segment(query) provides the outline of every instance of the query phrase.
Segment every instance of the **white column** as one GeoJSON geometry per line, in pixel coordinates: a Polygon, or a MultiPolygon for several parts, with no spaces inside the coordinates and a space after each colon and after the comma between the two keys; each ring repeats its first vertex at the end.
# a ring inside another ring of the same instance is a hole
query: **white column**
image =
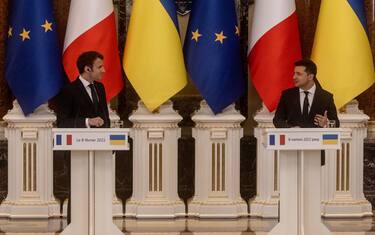
{"type": "Polygon", "coordinates": [[[341,127],[346,128],[350,131],[343,136],[342,145],[342,149],[338,151],[326,151],[326,164],[322,169],[322,215],[325,217],[360,217],[372,215],[372,209],[371,205],[365,198],[363,192],[363,171],[364,139],[367,135],[367,127],[368,116],[358,109],[358,102],[355,99],[346,106],[346,112],[339,115],[341,127]]]}
{"type": "MultiPolygon", "coordinates": [[[[116,193],[116,183],[115,185],[116,179],[116,175],[115,154],[113,154],[112,163],[112,182],[113,188],[112,186],[113,194],[112,210],[114,218],[115,217],[121,217],[123,216],[122,205],[122,201],[117,198],[116,193]]],[[[122,122],[120,118],[116,112],[110,108],[110,105],[108,105],[109,114],[110,122],[110,127],[113,128],[118,128],[122,126],[122,122]]]]}
{"type": "Polygon", "coordinates": [[[243,135],[243,131],[240,124],[245,118],[235,109],[234,105],[228,106],[221,114],[214,115],[204,100],[202,101],[200,110],[191,119],[197,124],[193,129],[193,136],[196,142],[195,153],[195,194],[191,202],[189,202],[188,211],[189,216],[194,216],[202,218],[234,218],[248,215],[246,202],[240,197],[240,139],[243,135]]]}
{"type": "Polygon", "coordinates": [[[0,217],[17,218],[47,218],[56,216],[60,216],[59,204],[55,199],[53,195],[53,165],[52,142],[51,130],[56,117],[46,104],[40,106],[31,114],[25,117],[17,102],[14,100],[13,107],[3,118],[6,122],[5,134],[8,141],[8,193],[7,197],[0,206],[0,217]]]}
{"type": "Polygon", "coordinates": [[[134,140],[133,153],[133,194],[130,200],[126,204],[126,211],[125,215],[138,218],[172,218],[185,215],[185,207],[177,192],[177,171],[178,139],[181,135],[181,131],[177,124],[183,119],[172,107],[172,102],[168,102],[160,107],[158,111],[153,113],[149,112],[145,107],[143,103],[139,102],[138,109],[128,118],[134,125],[131,132],[131,136],[134,140]]]}
{"type": "Polygon", "coordinates": [[[257,139],[257,193],[255,197],[249,200],[250,208],[250,215],[253,216],[265,218],[278,218],[279,182],[278,178],[279,174],[278,151],[271,150],[267,150],[262,143],[262,138],[265,133],[265,128],[273,128],[274,126],[272,121],[274,114],[269,112],[263,104],[262,110],[258,111],[254,118],[258,125],[254,130],[254,134],[257,139]]]}

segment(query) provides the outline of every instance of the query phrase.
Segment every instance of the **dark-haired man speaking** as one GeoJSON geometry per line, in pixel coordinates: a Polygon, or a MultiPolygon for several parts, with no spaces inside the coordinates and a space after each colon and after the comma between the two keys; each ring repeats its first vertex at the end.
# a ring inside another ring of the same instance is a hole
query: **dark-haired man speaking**
{"type": "Polygon", "coordinates": [[[317,68],[313,61],[305,59],[295,62],[294,76],[293,77],[295,87],[283,91],[273,121],[275,127],[279,128],[300,127],[304,128],[327,127],[329,120],[334,120],[336,128],[340,125],[335,104],[333,100],[333,95],[321,88],[319,84],[315,82],[316,78],[317,68]]]}

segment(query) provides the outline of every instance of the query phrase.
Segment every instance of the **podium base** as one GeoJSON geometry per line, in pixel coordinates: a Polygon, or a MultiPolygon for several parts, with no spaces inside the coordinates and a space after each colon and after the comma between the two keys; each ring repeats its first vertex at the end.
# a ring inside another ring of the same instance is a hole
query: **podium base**
{"type": "MultiPolygon", "coordinates": [[[[74,223],[72,223],[68,225],[60,235],[78,235],[76,234],[84,235],[88,234],[87,235],[93,234],[95,233],[90,233],[89,228],[90,227],[84,227],[74,223]]],[[[113,224],[112,224],[110,228],[107,228],[104,230],[108,232],[105,234],[116,235],[123,235],[123,234],[118,228],[118,227],[113,224]]]]}
{"type": "Polygon", "coordinates": [[[301,151],[299,150],[280,151],[280,222],[271,230],[270,235],[297,235],[301,234],[308,235],[326,235],[331,234],[327,227],[322,222],[321,217],[320,188],[321,169],[320,162],[320,150],[307,150],[301,151]]]}
{"type": "Polygon", "coordinates": [[[324,224],[316,224],[316,226],[313,231],[309,230],[305,230],[302,228],[299,230],[302,232],[298,232],[298,228],[286,228],[283,224],[279,223],[267,234],[270,235],[282,235],[289,234],[298,235],[302,234],[307,235],[318,235],[316,234],[323,235],[331,235],[331,233],[328,229],[324,224]],[[303,232],[300,230],[304,230],[303,232]]]}
{"type": "Polygon", "coordinates": [[[94,234],[117,235],[123,234],[113,223],[112,203],[113,199],[112,188],[112,151],[72,151],[71,158],[71,185],[72,199],[71,210],[72,214],[71,219],[72,223],[67,226],[61,234],[64,235],[90,235],[94,234]]]}

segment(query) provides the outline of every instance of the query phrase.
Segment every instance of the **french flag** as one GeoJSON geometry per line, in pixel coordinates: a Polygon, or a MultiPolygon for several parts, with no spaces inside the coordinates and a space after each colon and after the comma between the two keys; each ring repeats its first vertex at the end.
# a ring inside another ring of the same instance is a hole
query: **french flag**
{"type": "Polygon", "coordinates": [[[104,66],[106,71],[102,80],[104,86],[106,91],[107,101],[108,101],[119,93],[123,87],[122,70],[118,50],[118,46],[116,34],[115,17],[112,0],[72,0],[71,2],[64,45],[63,56],[63,64],[70,81],[74,81],[78,77],[79,73],[76,64],[77,59],[82,52],[89,51],[97,51],[104,56],[104,66]]]}
{"type": "Polygon", "coordinates": [[[66,137],[66,144],[68,145],[72,145],[72,135],[71,134],[67,134],[66,137]]]}
{"type": "Polygon", "coordinates": [[[301,58],[301,50],[296,9],[295,4],[295,0],[256,0],[255,4],[252,27],[249,37],[249,42],[248,65],[252,81],[258,93],[268,110],[272,112],[277,107],[282,91],[286,89],[294,86],[293,82],[294,62],[301,58]]]}

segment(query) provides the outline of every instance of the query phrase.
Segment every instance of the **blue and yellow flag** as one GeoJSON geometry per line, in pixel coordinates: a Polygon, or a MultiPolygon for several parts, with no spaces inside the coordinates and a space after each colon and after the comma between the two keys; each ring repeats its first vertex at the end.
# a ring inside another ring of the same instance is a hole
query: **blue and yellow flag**
{"type": "Polygon", "coordinates": [[[147,108],[151,111],[153,111],[183,88],[187,82],[187,76],[184,64],[181,42],[179,35],[176,10],[174,0],[134,0],[133,4],[124,52],[123,64],[126,75],[147,108]]]}
{"type": "Polygon", "coordinates": [[[52,0],[13,0],[11,2],[6,54],[6,72],[5,77],[10,87],[13,94],[18,101],[25,115],[33,112],[35,108],[47,101],[58,93],[63,83],[62,75],[61,54],[58,44],[56,26],[52,12],[52,0]]]}
{"type": "Polygon", "coordinates": [[[375,76],[373,60],[368,34],[363,0],[322,0],[315,37],[312,55],[312,59],[316,62],[318,70],[317,77],[323,88],[333,93],[337,108],[340,108],[371,86],[375,81],[375,76]]]}
{"type": "Polygon", "coordinates": [[[220,112],[226,107],[235,101],[245,93],[246,85],[243,70],[243,64],[241,58],[241,53],[239,35],[239,28],[237,24],[237,20],[234,1],[232,0],[219,1],[215,0],[194,0],[193,3],[186,35],[184,47],[185,60],[190,77],[208,104],[215,114],[220,112]]]}

